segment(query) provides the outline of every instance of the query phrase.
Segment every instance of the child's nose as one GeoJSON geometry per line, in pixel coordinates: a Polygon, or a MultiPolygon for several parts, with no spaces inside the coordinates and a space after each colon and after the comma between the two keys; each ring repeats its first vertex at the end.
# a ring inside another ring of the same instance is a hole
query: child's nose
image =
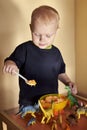
{"type": "Polygon", "coordinates": [[[40,41],[44,41],[45,40],[45,36],[43,35],[40,36],[40,41]]]}

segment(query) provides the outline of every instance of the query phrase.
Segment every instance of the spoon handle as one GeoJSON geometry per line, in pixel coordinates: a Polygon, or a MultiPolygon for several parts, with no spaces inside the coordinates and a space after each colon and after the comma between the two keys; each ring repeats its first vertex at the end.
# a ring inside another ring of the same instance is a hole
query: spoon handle
{"type": "Polygon", "coordinates": [[[27,81],[27,79],[23,76],[17,72],[15,71],[14,73],[24,80],[25,80],[26,83],[27,81]]]}

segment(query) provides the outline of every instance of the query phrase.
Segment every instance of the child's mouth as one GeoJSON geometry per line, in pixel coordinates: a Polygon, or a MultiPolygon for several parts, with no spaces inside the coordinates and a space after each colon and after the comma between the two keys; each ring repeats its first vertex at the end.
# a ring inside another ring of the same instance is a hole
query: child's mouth
{"type": "Polygon", "coordinates": [[[44,43],[39,43],[39,46],[46,46],[48,44],[44,43]]]}

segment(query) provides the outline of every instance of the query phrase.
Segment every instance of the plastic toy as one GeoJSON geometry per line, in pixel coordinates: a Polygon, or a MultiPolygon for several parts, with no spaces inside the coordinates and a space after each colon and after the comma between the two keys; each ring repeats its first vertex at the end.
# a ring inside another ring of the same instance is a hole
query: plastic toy
{"type": "Polygon", "coordinates": [[[58,116],[59,113],[59,117],[60,123],[62,123],[62,118],[60,118],[62,116],[60,115],[62,110],[66,107],[68,99],[67,101],[67,97],[66,99],[63,95],[63,98],[62,95],[54,94],[47,94],[49,95],[45,95],[40,98],[39,102],[38,102],[41,109],[43,113],[44,114],[42,119],[41,122],[43,124],[48,123],[51,118],[51,117],[58,116]],[[41,100],[45,100],[44,99],[49,99],[49,100],[46,100],[44,103],[44,105],[42,105],[41,100]],[[48,106],[47,104],[47,101],[49,102],[49,104],[48,106]],[[45,104],[45,102],[47,106],[49,107],[47,108],[45,105],[45,104]],[[58,100],[61,102],[56,101],[58,100]],[[55,96],[55,101],[54,99],[55,96]],[[51,98],[48,98],[49,97],[51,98]]]}
{"type": "Polygon", "coordinates": [[[87,106],[85,104],[85,106],[78,108],[77,111],[78,119],[80,119],[80,116],[83,115],[87,116],[87,106]]]}
{"type": "Polygon", "coordinates": [[[32,117],[29,121],[27,125],[28,126],[32,125],[36,123],[36,119],[32,117]]]}
{"type": "Polygon", "coordinates": [[[27,114],[31,114],[32,117],[29,121],[27,125],[29,126],[30,125],[34,124],[36,120],[35,112],[38,112],[39,110],[39,105],[37,104],[33,105],[32,107],[32,105],[26,106],[21,106],[21,108],[20,108],[18,113],[16,114],[20,114],[23,119],[27,114]]]}
{"type": "Polygon", "coordinates": [[[72,95],[71,90],[69,86],[66,86],[65,89],[67,89],[67,95],[69,106],[71,107],[75,105],[77,105],[78,107],[79,103],[78,105],[78,100],[72,95]]]}

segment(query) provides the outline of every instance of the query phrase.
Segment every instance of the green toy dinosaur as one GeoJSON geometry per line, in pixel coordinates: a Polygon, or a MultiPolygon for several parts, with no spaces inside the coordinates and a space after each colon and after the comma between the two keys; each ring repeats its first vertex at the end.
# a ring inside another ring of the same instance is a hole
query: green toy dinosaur
{"type": "Polygon", "coordinates": [[[65,86],[65,88],[67,91],[67,96],[70,102],[70,107],[71,107],[75,105],[79,106],[78,105],[78,101],[77,100],[72,94],[71,90],[69,86],[65,86]]]}

